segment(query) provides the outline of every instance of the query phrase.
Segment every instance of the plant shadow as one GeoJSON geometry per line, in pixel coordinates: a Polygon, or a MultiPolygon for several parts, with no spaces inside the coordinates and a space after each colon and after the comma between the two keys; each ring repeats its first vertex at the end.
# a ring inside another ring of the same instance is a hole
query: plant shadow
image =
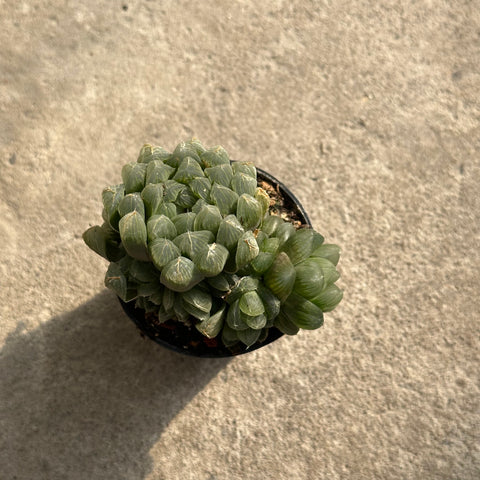
{"type": "Polygon", "coordinates": [[[8,337],[0,356],[0,399],[1,423],[0,464],[2,468],[2,478],[14,480],[49,479],[144,479],[151,469],[150,450],[171,420],[228,363],[230,359],[202,359],[184,356],[160,347],[150,340],[141,338],[132,322],[124,314],[116,298],[108,292],[103,292],[75,310],[52,319],[32,332],[25,332],[22,324],[8,337]]]}

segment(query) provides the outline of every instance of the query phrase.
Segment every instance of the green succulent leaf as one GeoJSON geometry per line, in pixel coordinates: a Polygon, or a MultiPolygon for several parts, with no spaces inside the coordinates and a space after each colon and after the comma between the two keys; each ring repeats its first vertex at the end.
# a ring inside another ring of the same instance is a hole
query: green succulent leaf
{"type": "Polygon", "coordinates": [[[251,346],[256,343],[260,336],[261,332],[261,330],[254,330],[250,328],[246,330],[237,331],[237,335],[240,341],[247,346],[248,349],[251,346]]]}
{"type": "Polygon", "coordinates": [[[271,215],[266,217],[263,221],[262,226],[262,231],[263,231],[269,236],[271,236],[275,234],[279,226],[284,224],[284,222],[280,217],[273,215],[271,215]]]}
{"type": "Polygon", "coordinates": [[[206,149],[203,145],[198,138],[194,137],[187,142],[186,143],[192,147],[197,153],[199,155],[206,151],[206,149]]]}
{"type": "Polygon", "coordinates": [[[261,220],[263,216],[262,207],[256,199],[250,195],[246,194],[242,194],[238,200],[236,213],[238,219],[244,228],[245,230],[254,229],[259,225],[261,220]]]}
{"type": "Polygon", "coordinates": [[[325,258],[319,257],[310,257],[306,262],[313,264],[318,268],[322,270],[324,275],[324,288],[331,284],[335,283],[339,279],[340,275],[336,269],[334,264],[325,258]]]}
{"type": "Polygon", "coordinates": [[[243,194],[247,194],[254,197],[256,192],[257,186],[257,179],[245,173],[241,172],[236,172],[231,179],[231,186],[232,190],[236,192],[240,196],[243,194]]]}
{"type": "Polygon", "coordinates": [[[203,243],[193,255],[192,259],[201,273],[207,277],[217,276],[222,272],[229,255],[229,251],[222,245],[218,243],[213,243],[209,244],[203,243]]]}
{"type": "Polygon", "coordinates": [[[164,202],[170,202],[175,203],[181,191],[187,187],[183,184],[179,183],[172,179],[164,182],[164,202]]]}
{"type": "Polygon", "coordinates": [[[249,327],[250,328],[255,330],[259,330],[264,328],[267,322],[267,317],[263,314],[261,314],[257,316],[250,316],[242,312],[242,319],[249,327]]]}
{"type": "Polygon", "coordinates": [[[160,207],[163,202],[163,184],[147,184],[141,193],[141,197],[145,206],[147,219],[148,218],[158,213],[160,207]]]}
{"type": "Polygon", "coordinates": [[[149,261],[150,259],[147,246],[147,228],[143,216],[136,211],[134,211],[122,217],[119,223],[120,234],[123,246],[129,255],[135,259],[143,261],[149,261]]]}
{"type": "Polygon", "coordinates": [[[159,282],[159,272],[154,267],[151,262],[143,262],[136,260],[132,260],[129,267],[129,273],[132,279],[138,282],[145,283],[159,282]]]}
{"type": "Polygon", "coordinates": [[[206,201],[202,199],[198,199],[196,203],[194,205],[191,210],[192,212],[198,214],[204,206],[209,205],[206,201]]]}
{"type": "Polygon", "coordinates": [[[335,266],[337,265],[339,260],[340,254],[340,246],[333,244],[323,244],[315,249],[312,253],[311,257],[320,257],[324,258],[328,260],[335,266]]]}
{"type": "Polygon", "coordinates": [[[176,215],[180,213],[179,210],[175,204],[171,202],[164,202],[159,208],[158,214],[167,216],[167,217],[171,219],[175,217],[176,215]]]}
{"type": "Polygon", "coordinates": [[[208,338],[213,338],[217,336],[221,331],[224,324],[224,320],[226,311],[226,306],[224,303],[217,312],[204,321],[196,324],[195,326],[197,330],[208,338]]]}
{"type": "Polygon", "coordinates": [[[129,194],[125,195],[119,203],[118,210],[120,217],[123,217],[129,213],[136,211],[145,219],[145,207],[142,199],[140,193],[136,192],[129,194]]]}
{"type": "Polygon", "coordinates": [[[137,161],[139,163],[144,163],[148,164],[154,161],[161,161],[162,163],[170,157],[170,153],[161,147],[157,146],[153,147],[153,146],[149,144],[145,144],[140,151],[137,161]]]}
{"type": "Polygon", "coordinates": [[[209,198],[212,185],[211,181],[207,178],[201,178],[197,177],[189,182],[189,186],[194,195],[199,199],[208,200],[209,198]]]}
{"type": "Polygon", "coordinates": [[[141,192],[145,185],[146,171],[147,166],[143,163],[137,163],[133,162],[125,165],[122,169],[122,179],[124,184],[125,192],[127,194],[135,192],[141,192]]]}
{"type": "Polygon", "coordinates": [[[225,299],[229,304],[233,304],[243,296],[246,292],[258,290],[260,282],[258,278],[250,276],[245,276],[240,278],[239,278],[232,288],[229,294],[225,299]]]}
{"type": "Polygon", "coordinates": [[[194,230],[194,223],[196,216],[196,214],[192,212],[187,212],[178,215],[172,218],[172,221],[175,226],[178,235],[194,230]]]}
{"type": "Polygon", "coordinates": [[[262,217],[266,215],[269,209],[270,205],[270,198],[266,191],[261,188],[256,188],[255,192],[254,193],[254,198],[258,201],[261,206],[262,210],[262,217]]]}
{"type": "Polygon", "coordinates": [[[259,285],[257,292],[263,303],[265,309],[265,313],[267,320],[271,320],[277,317],[280,311],[281,306],[280,301],[269,289],[262,285],[259,285]]]}
{"type": "Polygon", "coordinates": [[[223,245],[228,249],[231,250],[236,247],[240,238],[244,233],[244,229],[238,220],[235,215],[228,215],[220,222],[216,240],[219,243],[223,245]]]}
{"type": "Polygon", "coordinates": [[[222,337],[221,335],[222,343],[227,347],[231,347],[238,343],[239,341],[237,334],[237,331],[233,329],[225,322],[223,327],[222,330],[222,337]]]}
{"type": "Polygon", "coordinates": [[[280,313],[276,317],[274,321],[274,326],[278,329],[283,333],[289,335],[295,335],[299,332],[299,327],[288,318],[284,313],[280,311],[280,313]]]}
{"type": "Polygon", "coordinates": [[[246,231],[239,239],[237,244],[237,248],[235,257],[235,261],[238,269],[250,263],[259,253],[259,248],[256,239],[254,235],[251,231],[246,231]]]}
{"type": "Polygon", "coordinates": [[[229,281],[229,277],[227,274],[221,273],[217,275],[212,277],[209,277],[206,279],[208,284],[214,289],[219,291],[220,292],[227,292],[229,291],[231,286],[229,281]]]}
{"type": "Polygon", "coordinates": [[[295,232],[285,243],[283,246],[283,250],[289,257],[292,263],[296,265],[309,257],[313,249],[313,244],[314,230],[310,229],[300,229],[295,232]]]}
{"type": "Polygon", "coordinates": [[[175,168],[178,168],[183,160],[188,157],[193,159],[200,163],[200,158],[197,152],[195,147],[187,142],[182,142],[177,145],[170,158],[164,162],[175,168]]]}
{"type": "Polygon", "coordinates": [[[294,293],[292,293],[282,307],[282,310],[290,321],[294,323],[299,328],[311,330],[316,329],[323,325],[323,313],[321,309],[313,303],[306,299],[294,293]]]}
{"type": "Polygon", "coordinates": [[[182,254],[188,256],[191,260],[197,252],[201,252],[204,248],[205,244],[212,243],[214,239],[214,236],[212,232],[205,230],[199,231],[189,231],[182,234],[175,238],[174,242],[180,250],[182,254]]]}
{"type": "Polygon", "coordinates": [[[188,304],[205,313],[210,314],[212,307],[212,298],[210,294],[206,291],[198,287],[194,287],[190,290],[185,292],[181,295],[184,302],[184,304],[188,304]]]}
{"type": "Polygon", "coordinates": [[[164,288],[162,299],[162,303],[164,308],[167,312],[171,311],[174,309],[176,293],[168,288],[164,288]]]}
{"type": "Polygon", "coordinates": [[[249,328],[247,324],[243,320],[241,316],[241,312],[239,306],[239,300],[237,300],[232,304],[231,304],[228,310],[226,321],[230,328],[237,331],[241,330],[245,330],[249,328]]]}
{"type": "Polygon", "coordinates": [[[224,164],[230,164],[230,160],[228,155],[226,151],[223,147],[219,146],[215,146],[207,150],[200,154],[201,161],[204,167],[208,168],[224,164]]]}
{"type": "Polygon", "coordinates": [[[295,282],[296,274],[295,269],[289,258],[285,252],[281,252],[274,261],[269,270],[265,273],[264,278],[265,284],[282,303],[285,301],[292,291],[295,282]]]}
{"type": "MultiPolygon", "coordinates": [[[[190,324],[190,313],[185,309],[183,300],[182,299],[180,295],[175,295],[174,302],[173,310],[175,318],[182,322],[186,324],[190,324]]],[[[170,314],[167,319],[171,318],[170,314]]]]}
{"type": "Polygon", "coordinates": [[[277,227],[275,231],[272,235],[273,236],[279,239],[280,243],[280,246],[284,245],[288,240],[288,239],[294,235],[295,235],[296,230],[294,226],[290,223],[289,223],[282,221],[282,223],[277,227]]]}
{"type": "Polygon", "coordinates": [[[147,223],[147,229],[148,241],[150,242],[157,238],[165,238],[171,240],[175,238],[178,234],[175,225],[171,219],[164,215],[155,215],[150,217],[147,223]]]}
{"type": "Polygon", "coordinates": [[[176,245],[172,241],[165,238],[160,237],[155,239],[149,243],[149,252],[154,265],[157,269],[161,270],[169,263],[180,256],[180,251],[176,245]]]}
{"type": "Polygon", "coordinates": [[[261,275],[267,271],[272,265],[276,257],[276,255],[272,253],[264,252],[260,251],[257,257],[252,260],[250,264],[251,267],[256,274],[261,275]]]}
{"type": "Polygon", "coordinates": [[[294,291],[298,294],[310,300],[317,296],[324,288],[324,276],[323,269],[311,258],[296,266],[295,270],[296,272],[296,277],[294,287],[294,291]]]}
{"type": "Polygon", "coordinates": [[[114,240],[109,232],[104,228],[100,226],[94,226],[86,230],[83,234],[83,239],[87,246],[99,255],[112,262],[120,260],[125,254],[125,253],[120,247],[117,241],[114,240]]]}
{"type": "Polygon", "coordinates": [[[253,317],[259,316],[265,312],[265,308],[261,298],[256,291],[249,291],[242,295],[239,300],[239,307],[242,312],[247,315],[253,317]]]}
{"type": "Polygon", "coordinates": [[[159,160],[154,160],[147,164],[145,184],[153,183],[154,184],[163,183],[170,179],[173,174],[175,173],[175,169],[159,160]]]}
{"type": "Polygon", "coordinates": [[[190,209],[194,206],[198,199],[197,198],[192,191],[187,185],[179,194],[176,201],[177,205],[182,208],[186,209],[190,209]]]}
{"type": "Polygon", "coordinates": [[[251,162],[247,162],[235,161],[233,162],[232,163],[232,167],[234,174],[241,173],[245,174],[255,179],[256,181],[257,177],[257,171],[255,165],[251,162]]]}
{"type": "Polygon", "coordinates": [[[197,177],[205,177],[203,170],[197,160],[190,157],[185,157],[182,161],[179,166],[177,171],[173,178],[175,180],[179,182],[184,184],[188,184],[192,180],[197,177]]]}
{"type": "Polygon", "coordinates": [[[104,189],[102,193],[102,199],[105,210],[107,216],[106,221],[108,221],[112,228],[118,231],[118,223],[120,219],[120,215],[118,209],[120,203],[124,197],[124,184],[119,185],[111,186],[104,189]]]}
{"type": "Polygon", "coordinates": [[[162,291],[162,287],[157,278],[157,282],[146,283],[142,283],[137,286],[137,292],[139,296],[145,297],[149,297],[154,294],[156,293],[160,293],[162,291]]]}
{"type": "Polygon", "coordinates": [[[327,312],[331,311],[339,304],[343,297],[343,291],[339,289],[335,284],[330,284],[324,291],[320,293],[315,297],[311,299],[311,302],[321,309],[323,312],[327,312]]]}
{"type": "Polygon", "coordinates": [[[212,167],[205,168],[205,174],[210,180],[212,184],[215,183],[219,184],[225,187],[229,188],[233,177],[233,172],[232,168],[230,164],[223,164],[212,167]]]}
{"type": "Polygon", "coordinates": [[[238,195],[229,188],[228,188],[216,183],[214,183],[211,189],[210,194],[210,198],[213,203],[218,206],[220,211],[223,216],[228,215],[236,211],[238,199],[238,195]]]}
{"type": "Polygon", "coordinates": [[[209,230],[215,235],[217,234],[220,223],[222,220],[222,216],[217,206],[213,205],[205,205],[198,213],[194,223],[194,230],[209,230]]]}
{"type": "Polygon", "coordinates": [[[105,286],[110,289],[114,291],[123,301],[127,301],[127,280],[120,266],[115,263],[111,263],[108,268],[106,273],[105,280],[105,286]]]}
{"type": "Polygon", "coordinates": [[[198,270],[190,259],[181,256],[166,264],[161,273],[160,282],[175,292],[185,292],[200,282],[204,277],[198,270]]]}

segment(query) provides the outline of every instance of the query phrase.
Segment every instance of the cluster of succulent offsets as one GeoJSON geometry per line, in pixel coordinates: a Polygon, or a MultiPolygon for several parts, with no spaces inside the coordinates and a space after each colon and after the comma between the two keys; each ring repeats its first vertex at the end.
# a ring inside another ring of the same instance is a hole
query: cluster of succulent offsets
{"type": "Polygon", "coordinates": [[[335,267],[339,258],[339,247],[324,243],[323,236],[310,228],[296,229],[293,224],[269,213],[270,199],[266,191],[258,187],[256,167],[250,162],[231,162],[223,147],[205,148],[197,139],[179,144],[171,154],[159,146],[144,145],[137,161],[123,166],[122,183],[103,190],[103,225],[89,228],[83,238],[89,247],[111,262],[104,283],[126,302],[135,300],[137,307],[156,314],[161,322],[171,319],[195,326],[207,338],[218,337],[227,348],[241,342],[248,347],[265,339],[271,326],[287,334],[296,334],[299,329],[315,329],[323,325],[323,313],[332,310],[341,300],[342,292],[334,283],[340,277],[335,267]]]}

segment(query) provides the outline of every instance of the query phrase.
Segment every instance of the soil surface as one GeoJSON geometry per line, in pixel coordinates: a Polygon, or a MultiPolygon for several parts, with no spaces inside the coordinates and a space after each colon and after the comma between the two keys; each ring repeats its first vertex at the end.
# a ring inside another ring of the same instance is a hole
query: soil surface
{"type": "Polygon", "coordinates": [[[191,480],[384,480],[478,480],[480,476],[480,323],[480,161],[480,9],[477,1],[347,0],[129,1],[0,0],[0,477],[10,480],[191,480]],[[251,161],[286,184],[296,195],[326,242],[341,245],[339,286],[346,293],[338,308],[326,314],[323,328],[283,337],[262,349],[229,359],[187,358],[140,337],[113,294],[103,284],[107,263],[86,247],[80,237],[87,227],[101,223],[101,193],[104,186],[121,183],[121,165],[134,160],[145,142],[171,148],[194,135],[208,146],[223,145],[233,159],[251,161]]]}

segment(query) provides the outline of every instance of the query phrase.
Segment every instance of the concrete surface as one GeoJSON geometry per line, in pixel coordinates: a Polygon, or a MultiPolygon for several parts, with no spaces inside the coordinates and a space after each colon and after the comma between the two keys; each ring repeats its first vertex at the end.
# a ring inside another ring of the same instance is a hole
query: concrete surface
{"type": "Polygon", "coordinates": [[[198,479],[202,480],[419,479],[471,480],[480,478],[479,350],[480,280],[480,6],[478,1],[331,1],[140,1],[0,1],[0,342],[0,476],[1,480],[72,479],[198,479]],[[102,281],[107,264],[82,243],[81,232],[100,221],[102,187],[120,181],[120,166],[134,159],[144,141],[170,148],[195,134],[207,145],[223,144],[233,158],[253,161],[285,182],[304,203],[316,227],[329,241],[342,245],[341,272],[345,298],[320,330],[282,339],[264,349],[230,361],[197,361],[175,355],[140,337],[102,281]]]}

